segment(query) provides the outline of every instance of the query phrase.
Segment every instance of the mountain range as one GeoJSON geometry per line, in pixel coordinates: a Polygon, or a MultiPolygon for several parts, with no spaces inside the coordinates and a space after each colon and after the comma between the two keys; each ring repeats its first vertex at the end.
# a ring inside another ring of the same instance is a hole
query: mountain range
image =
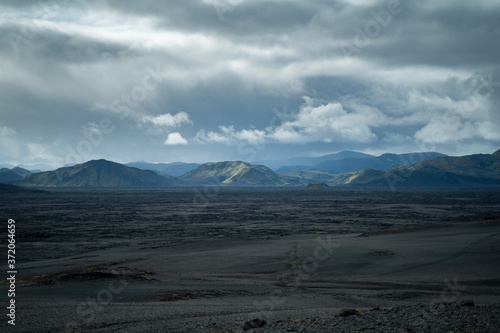
{"type": "Polygon", "coordinates": [[[200,166],[200,164],[196,163],[185,163],[181,162],[167,163],[157,163],[137,162],[133,162],[125,164],[126,166],[133,167],[143,170],[149,170],[156,171],[157,173],[169,175],[176,177],[182,176],[184,174],[200,166]]]}
{"type": "Polygon", "coordinates": [[[451,157],[436,153],[406,154],[399,155],[385,154],[377,157],[365,154],[361,155],[347,153],[330,155],[331,159],[316,159],[317,167],[301,170],[295,170],[285,175],[281,175],[266,166],[239,161],[227,161],[198,165],[185,163],[153,164],[142,162],[136,165],[147,170],[104,160],[96,160],[52,171],[33,173],[22,168],[0,169],[0,183],[7,183],[20,186],[42,188],[80,188],[84,189],[113,188],[157,188],[214,185],[227,186],[306,186],[312,183],[324,183],[335,188],[406,189],[431,188],[466,188],[500,186],[500,150],[492,154],[480,154],[457,157],[451,157]],[[161,171],[173,170],[177,175],[184,170],[189,170],[177,177],[161,171]],[[342,172],[361,166],[371,166],[358,171],[342,172]]]}
{"type": "Polygon", "coordinates": [[[500,186],[500,149],[492,154],[480,154],[458,157],[444,157],[429,161],[423,161],[393,168],[382,171],[378,170],[368,169],[358,172],[341,174],[330,180],[329,184],[335,186],[344,186],[370,188],[387,189],[452,188],[471,188],[500,186]]]}
{"type": "Polygon", "coordinates": [[[259,163],[267,166],[271,168],[276,171],[282,167],[290,166],[299,167],[305,169],[310,167],[314,167],[321,163],[325,161],[332,161],[348,159],[355,159],[374,158],[375,156],[363,153],[352,151],[342,151],[337,153],[324,155],[317,157],[295,157],[290,159],[284,160],[274,160],[260,161],[259,163]]]}
{"type": "Polygon", "coordinates": [[[296,165],[282,166],[275,171],[279,174],[288,174],[292,172],[305,170],[323,172],[331,174],[336,174],[361,171],[366,169],[383,170],[420,161],[429,160],[433,160],[447,155],[431,152],[426,152],[402,154],[384,154],[380,156],[375,156],[364,154],[359,155],[351,154],[342,154],[350,152],[342,152],[335,155],[335,158],[328,159],[320,158],[316,158],[309,162],[315,161],[315,164],[301,165],[296,165]]]}
{"type": "Polygon", "coordinates": [[[10,181],[11,184],[30,187],[53,188],[150,188],[176,186],[179,182],[173,177],[167,177],[159,175],[153,171],[149,170],[142,170],[130,167],[117,163],[104,160],[95,160],[69,167],[65,167],[52,171],[30,174],[19,180],[10,181]]]}
{"type": "Polygon", "coordinates": [[[0,169],[0,182],[7,182],[18,179],[21,179],[31,173],[31,171],[19,167],[15,167],[11,169],[5,168],[0,169]]]}

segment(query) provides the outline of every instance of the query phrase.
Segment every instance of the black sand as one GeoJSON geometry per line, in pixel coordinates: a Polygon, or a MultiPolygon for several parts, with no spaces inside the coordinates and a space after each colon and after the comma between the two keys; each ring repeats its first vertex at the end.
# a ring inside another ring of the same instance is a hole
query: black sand
{"type": "MultiPolygon", "coordinates": [[[[497,315],[494,305],[500,303],[500,194],[493,192],[343,192],[328,190],[273,190],[201,188],[194,190],[148,191],[69,192],[3,197],[0,202],[6,217],[16,219],[18,268],[16,332],[78,331],[163,332],[228,332],[243,331],[244,323],[255,318],[265,319],[267,325],[255,331],[277,331],[292,328],[314,332],[328,331],[328,326],[347,319],[336,317],[343,308],[353,308],[359,313],[352,317],[363,318],[363,314],[375,307],[400,309],[410,313],[437,303],[456,307],[446,311],[463,313],[460,302],[473,299],[476,310],[497,315]]],[[[424,323],[436,320],[437,311],[421,310],[424,323]]],[[[11,329],[4,318],[0,325],[1,330],[11,329]]],[[[7,295],[7,284],[1,284],[0,294],[7,295]]],[[[7,271],[6,262],[0,266],[1,271],[7,271]]]]}

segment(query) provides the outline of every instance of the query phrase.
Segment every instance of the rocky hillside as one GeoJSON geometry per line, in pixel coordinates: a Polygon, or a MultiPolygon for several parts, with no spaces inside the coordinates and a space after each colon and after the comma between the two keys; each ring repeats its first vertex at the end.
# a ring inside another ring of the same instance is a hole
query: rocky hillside
{"type": "Polygon", "coordinates": [[[194,182],[195,181],[208,183],[213,182],[224,184],[241,185],[258,185],[265,186],[286,185],[286,181],[269,168],[262,165],[252,165],[252,164],[240,161],[227,161],[229,162],[206,163],[180,177],[183,180],[194,182]]]}

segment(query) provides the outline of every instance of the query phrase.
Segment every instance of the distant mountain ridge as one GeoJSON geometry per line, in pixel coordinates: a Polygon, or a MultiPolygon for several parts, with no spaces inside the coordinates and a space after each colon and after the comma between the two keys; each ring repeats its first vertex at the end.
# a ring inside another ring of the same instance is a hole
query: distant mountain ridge
{"type": "Polygon", "coordinates": [[[375,156],[367,154],[354,151],[342,151],[337,153],[329,154],[317,157],[299,157],[293,158],[287,161],[288,162],[294,164],[310,166],[314,166],[327,161],[335,161],[349,159],[367,159],[375,157],[375,156]]]}
{"type": "Polygon", "coordinates": [[[226,161],[228,162],[206,163],[180,177],[180,179],[190,181],[207,181],[214,180],[222,184],[245,185],[262,185],[267,186],[286,185],[286,181],[269,168],[263,165],[252,165],[252,164],[240,161],[226,161]]]}
{"type": "Polygon", "coordinates": [[[421,152],[417,153],[397,154],[385,154],[375,157],[376,156],[367,155],[360,158],[354,158],[347,155],[340,155],[333,159],[326,159],[328,155],[323,157],[321,162],[313,166],[293,165],[295,166],[283,166],[275,171],[279,174],[290,174],[291,172],[304,170],[315,171],[333,174],[339,174],[349,172],[354,172],[361,171],[366,169],[383,170],[402,165],[405,165],[424,160],[433,160],[437,158],[447,156],[443,154],[432,152],[421,152]],[[348,156],[344,158],[339,158],[342,156],[348,156]]]}
{"type": "Polygon", "coordinates": [[[0,169],[0,182],[7,182],[23,178],[31,173],[31,171],[18,167],[13,167],[12,169],[4,168],[0,169]]]}
{"type": "MultiPolygon", "coordinates": [[[[492,154],[480,154],[457,157],[441,156],[436,153],[426,153],[422,155],[408,154],[397,155],[393,154],[385,154],[375,158],[367,157],[355,160],[376,161],[381,165],[394,163],[398,166],[382,170],[369,168],[359,171],[334,174],[312,170],[302,170],[294,171],[287,175],[280,175],[266,166],[239,161],[228,161],[202,164],[177,178],[157,171],[144,170],[104,160],[96,160],[47,172],[33,173],[22,168],[0,169],[0,182],[27,187],[52,188],[100,189],[123,188],[127,189],[142,188],[163,188],[167,187],[216,185],[225,186],[306,186],[312,183],[325,183],[331,187],[352,188],[392,189],[474,188],[500,186],[500,149],[492,154]],[[423,159],[414,163],[401,163],[413,159],[423,159]]],[[[320,163],[335,164],[335,160],[328,160],[320,163]]],[[[353,159],[348,158],[337,162],[349,162],[353,159]]],[[[181,164],[181,167],[190,167],[181,164]]],[[[8,191],[14,189],[7,187],[8,191]]]]}
{"type": "Polygon", "coordinates": [[[200,164],[196,163],[186,163],[182,162],[166,163],[158,163],[136,162],[132,162],[124,165],[131,167],[134,167],[143,170],[151,170],[156,171],[160,173],[165,174],[176,177],[178,177],[200,166],[200,164]]]}
{"type": "Polygon", "coordinates": [[[378,170],[369,169],[354,173],[341,174],[331,181],[331,185],[341,186],[364,187],[387,189],[406,189],[429,188],[472,188],[477,187],[500,186],[500,149],[492,154],[480,154],[457,157],[443,157],[430,161],[423,161],[382,171],[378,170]]]}
{"type": "Polygon", "coordinates": [[[7,182],[22,178],[19,174],[7,168],[3,168],[1,169],[0,170],[0,182],[7,182]]]}
{"type": "Polygon", "coordinates": [[[150,188],[170,186],[176,185],[176,180],[167,179],[151,171],[128,167],[121,164],[104,160],[95,160],[69,167],[64,167],[53,171],[31,174],[22,179],[11,182],[13,184],[22,186],[35,187],[60,188],[150,188]]]}
{"type": "Polygon", "coordinates": [[[401,165],[405,165],[426,160],[433,160],[447,155],[431,152],[423,152],[421,153],[399,154],[384,154],[378,157],[362,159],[354,159],[350,158],[336,161],[325,161],[317,165],[317,169],[327,171],[331,173],[339,173],[361,171],[367,169],[384,170],[401,165]]]}
{"type": "Polygon", "coordinates": [[[277,170],[282,167],[291,166],[300,166],[304,169],[309,167],[313,167],[322,162],[329,160],[340,160],[350,158],[357,158],[361,159],[366,158],[372,158],[376,156],[354,151],[341,151],[341,152],[314,157],[295,157],[285,160],[277,161],[279,160],[274,160],[260,161],[259,163],[267,166],[276,171],[277,170]]]}
{"type": "Polygon", "coordinates": [[[10,170],[12,171],[19,175],[19,176],[24,177],[32,173],[32,171],[19,167],[15,167],[10,170]]]}

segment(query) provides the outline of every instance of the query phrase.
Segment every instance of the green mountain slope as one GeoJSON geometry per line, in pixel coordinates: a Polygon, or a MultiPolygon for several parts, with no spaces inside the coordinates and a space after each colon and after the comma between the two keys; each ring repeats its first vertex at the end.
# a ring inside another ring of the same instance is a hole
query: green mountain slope
{"type": "Polygon", "coordinates": [[[268,186],[285,185],[286,181],[284,180],[269,168],[262,165],[253,165],[245,162],[237,161],[227,161],[229,162],[208,163],[204,164],[180,177],[181,179],[191,181],[197,181],[206,182],[215,181],[222,184],[245,185],[263,185],[268,186]]]}
{"type": "Polygon", "coordinates": [[[77,188],[142,188],[163,187],[176,185],[177,181],[163,177],[151,171],[128,167],[121,164],[104,160],[96,160],[69,167],[61,168],[53,171],[31,174],[20,180],[10,182],[13,184],[30,187],[77,188]]]}

